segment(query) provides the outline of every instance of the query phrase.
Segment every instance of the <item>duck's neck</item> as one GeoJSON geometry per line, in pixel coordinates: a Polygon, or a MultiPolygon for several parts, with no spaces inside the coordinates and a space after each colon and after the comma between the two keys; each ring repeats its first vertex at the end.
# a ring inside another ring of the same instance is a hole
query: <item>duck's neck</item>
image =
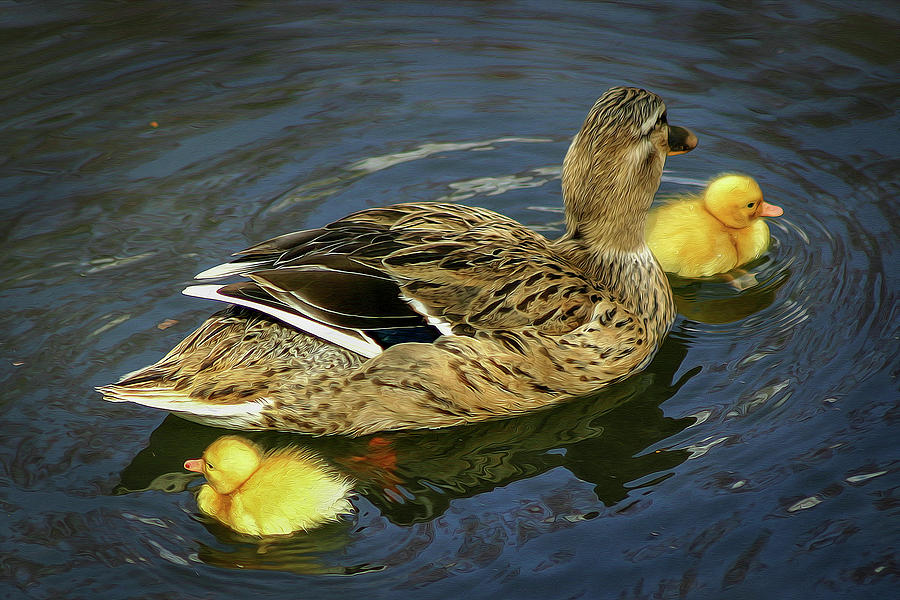
{"type": "Polygon", "coordinates": [[[602,164],[584,164],[577,159],[580,154],[569,149],[563,171],[563,191],[566,209],[567,232],[556,242],[557,249],[633,313],[647,317],[649,329],[660,338],[665,335],[674,320],[675,306],[668,280],[646,243],[644,233],[647,214],[658,185],[662,165],[636,177],[627,177],[635,171],[602,164]],[[602,178],[596,173],[607,173],[602,178]]]}
{"type": "Polygon", "coordinates": [[[558,250],[592,279],[614,299],[634,314],[645,318],[648,331],[654,340],[660,340],[666,335],[674,320],[676,309],[670,286],[664,272],[646,244],[640,249],[627,251],[595,245],[588,245],[582,240],[563,237],[556,243],[558,250]]]}
{"type": "Polygon", "coordinates": [[[653,193],[640,190],[620,190],[610,184],[591,191],[587,197],[582,196],[586,190],[574,190],[564,194],[566,205],[566,234],[560,239],[577,241],[584,247],[596,252],[619,254],[640,253],[646,248],[644,232],[648,208],[652,201],[653,193]]]}
{"type": "Polygon", "coordinates": [[[562,181],[567,231],[563,239],[579,240],[587,247],[598,250],[626,253],[643,251],[645,247],[644,230],[647,214],[658,187],[666,154],[653,150],[648,141],[633,143],[628,140],[612,140],[604,147],[596,148],[597,141],[582,130],[573,140],[564,159],[562,181]]]}

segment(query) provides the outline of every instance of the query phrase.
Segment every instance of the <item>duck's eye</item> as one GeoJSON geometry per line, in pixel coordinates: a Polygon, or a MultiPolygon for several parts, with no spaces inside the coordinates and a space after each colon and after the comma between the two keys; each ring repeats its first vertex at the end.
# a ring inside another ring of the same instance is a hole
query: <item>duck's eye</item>
{"type": "Polygon", "coordinates": [[[755,205],[755,203],[751,203],[753,202],[749,203],[748,203],[747,207],[749,208],[753,208],[755,205]]]}
{"type": "Polygon", "coordinates": [[[206,465],[209,470],[215,470],[215,466],[208,462],[207,461],[206,465]]]}

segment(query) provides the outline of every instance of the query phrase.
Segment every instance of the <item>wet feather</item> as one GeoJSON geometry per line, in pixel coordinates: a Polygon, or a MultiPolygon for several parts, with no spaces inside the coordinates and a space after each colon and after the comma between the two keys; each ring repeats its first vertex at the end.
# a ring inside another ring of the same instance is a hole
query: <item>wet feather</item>
{"type": "Polygon", "coordinates": [[[568,232],[555,242],[491,210],[446,203],[410,203],[359,211],[323,227],[273,238],[238,253],[235,261],[200,274],[246,275],[253,283],[191,287],[186,293],[243,305],[216,314],[160,361],[100,390],[108,400],[138,402],[178,412],[189,418],[227,427],[360,435],[382,430],[450,426],[529,411],[595,391],[647,366],[674,320],[674,304],[665,276],[643,240],[644,223],[668,153],[689,151],[697,142],[689,131],[667,125],[664,103],[654,94],[634,88],[612,88],[596,102],[566,155],[562,177],[568,232]],[[443,335],[394,344],[375,333],[400,325],[435,328],[443,335]],[[194,410],[196,403],[215,405],[216,411],[194,410]]]}

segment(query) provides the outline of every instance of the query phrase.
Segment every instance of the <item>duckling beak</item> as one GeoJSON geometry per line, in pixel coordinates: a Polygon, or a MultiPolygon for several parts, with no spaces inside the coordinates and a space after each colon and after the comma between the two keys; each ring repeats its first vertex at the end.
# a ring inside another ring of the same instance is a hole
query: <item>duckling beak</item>
{"type": "Polygon", "coordinates": [[[764,217],[776,217],[781,216],[784,212],[782,208],[776,205],[770,204],[766,202],[762,202],[760,207],[759,216],[764,217]]]}
{"type": "Polygon", "coordinates": [[[201,459],[194,459],[185,461],[183,466],[186,470],[196,472],[203,472],[204,461],[201,457],[201,459]]]}
{"type": "Polygon", "coordinates": [[[677,126],[668,125],[668,140],[669,150],[666,154],[670,156],[685,153],[690,151],[696,147],[698,143],[698,139],[695,134],[686,128],[677,126]]]}

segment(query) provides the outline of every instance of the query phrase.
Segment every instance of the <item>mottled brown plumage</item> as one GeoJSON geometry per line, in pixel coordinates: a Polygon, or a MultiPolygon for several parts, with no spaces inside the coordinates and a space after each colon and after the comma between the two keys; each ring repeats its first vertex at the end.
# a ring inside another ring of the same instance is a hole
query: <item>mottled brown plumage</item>
{"type": "Polygon", "coordinates": [[[566,155],[562,177],[568,232],[553,242],[510,219],[486,209],[439,203],[402,204],[355,213],[321,228],[277,237],[238,253],[237,260],[200,274],[197,278],[242,275],[250,280],[224,286],[194,286],[185,293],[228,301],[250,308],[230,308],[213,316],[159,362],[100,389],[107,400],[136,402],[173,411],[191,419],[230,427],[360,435],[382,430],[449,426],[528,411],[591,392],[646,367],[674,320],[674,305],[667,280],[643,240],[644,223],[667,155],[691,150],[697,143],[693,133],[666,123],[664,105],[656,95],[636,88],[612,88],[597,101],[566,155]],[[434,331],[427,341],[388,343],[385,333],[434,331]]]}

